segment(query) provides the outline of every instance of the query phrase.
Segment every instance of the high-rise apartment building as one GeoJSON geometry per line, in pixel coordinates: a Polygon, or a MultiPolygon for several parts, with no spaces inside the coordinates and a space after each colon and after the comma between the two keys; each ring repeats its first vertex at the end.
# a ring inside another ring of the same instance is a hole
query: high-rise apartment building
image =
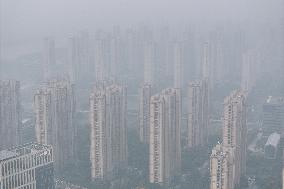
{"type": "Polygon", "coordinates": [[[144,75],[143,81],[144,80],[143,84],[139,90],[139,121],[139,127],[140,141],[144,143],[149,143],[150,127],[150,103],[152,92],[154,80],[153,76],[154,76],[153,72],[154,62],[155,52],[154,47],[154,43],[152,42],[147,41],[144,45],[144,75]]]}
{"type": "Polygon", "coordinates": [[[36,138],[38,143],[52,145],[54,150],[54,154],[55,166],[56,170],[61,170],[65,164],[76,156],[75,150],[76,146],[75,139],[77,131],[73,121],[75,114],[75,104],[74,85],[70,84],[70,82],[63,80],[53,80],[48,82],[46,86],[36,92],[34,99],[35,123],[35,128],[36,138]]]}
{"type": "Polygon", "coordinates": [[[201,74],[202,78],[209,78],[207,79],[211,78],[211,75],[210,70],[211,72],[210,66],[211,68],[210,62],[211,64],[210,59],[210,47],[208,42],[204,44],[203,49],[202,65],[201,72],[202,72],[201,74]]]}
{"type": "Polygon", "coordinates": [[[54,182],[53,151],[51,146],[47,145],[37,144],[34,143],[25,145],[11,148],[12,149],[4,150],[0,151],[0,189],[13,189],[18,188],[41,189],[54,189],[55,187],[54,182]]]}
{"type": "Polygon", "coordinates": [[[233,91],[231,95],[225,98],[224,103],[223,131],[223,146],[226,148],[233,148],[234,150],[235,167],[235,171],[234,175],[235,185],[239,185],[241,175],[245,175],[246,171],[246,152],[247,148],[246,143],[247,139],[246,116],[246,110],[245,97],[243,91],[233,91]]]}
{"type": "Polygon", "coordinates": [[[109,49],[110,55],[110,62],[109,64],[110,70],[109,70],[111,79],[112,78],[117,78],[122,69],[123,69],[122,64],[123,59],[121,58],[123,57],[122,55],[123,49],[121,48],[123,43],[122,44],[122,39],[119,27],[114,27],[112,34],[110,38],[110,46],[109,44],[110,51],[109,49]]]}
{"type": "Polygon", "coordinates": [[[181,110],[180,105],[180,90],[178,89],[169,88],[164,90],[159,94],[155,95],[151,97],[150,114],[150,137],[149,178],[151,183],[165,184],[170,182],[174,175],[178,174],[181,164],[181,157],[180,134],[180,116],[181,110]]]}
{"type": "Polygon", "coordinates": [[[113,178],[117,175],[117,171],[126,167],[127,165],[127,132],[126,117],[127,101],[126,103],[127,92],[126,87],[115,84],[108,85],[99,85],[95,87],[93,92],[90,97],[90,125],[91,129],[90,138],[90,151],[91,171],[91,175],[93,180],[100,179],[109,179],[113,178]]]}
{"type": "Polygon", "coordinates": [[[96,39],[95,44],[95,75],[96,81],[102,81],[106,79],[107,78],[106,73],[107,70],[105,56],[105,43],[103,39],[99,38],[100,39],[96,39]]]}
{"type": "Polygon", "coordinates": [[[212,153],[210,157],[210,174],[211,180],[210,185],[210,189],[234,189],[234,158],[233,149],[224,147],[222,144],[218,144],[213,148],[212,153]]]}
{"type": "Polygon", "coordinates": [[[91,70],[93,70],[91,65],[90,46],[90,41],[88,32],[81,32],[80,34],[73,36],[69,38],[68,57],[68,64],[67,66],[69,74],[70,79],[72,83],[75,83],[83,78],[84,78],[92,72],[91,70]]]}
{"type": "Polygon", "coordinates": [[[140,98],[139,107],[139,127],[140,141],[144,143],[149,143],[150,127],[150,105],[152,90],[152,86],[149,84],[145,84],[140,88],[140,92],[139,94],[140,98]]]}
{"type": "Polygon", "coordinates": [[[21,116],[20,93],[20,82],[12,80],[9,80],[5,81],[0,81],[0,150],[9,148],[15,146],[19,145],[20,141],[21,131],[21,116]]]}
{"type": "Polygon", "coordinates": [[[188,104],[188,108],[187,133],[187,143],[189,148],[200,146],[203,146],[207,144],[208,132],[209,117],[208,112],[209,99],[208,98],[208,81],[206,80],[202,80],[200,81],[195,81],[190,83],[188,89],[188,99],[187,97],[188,104]]]}
{"type": "Polygon", "coordinates": [[[79,49],[79,41],[77,37],[70,37],[68,41],[69,45],[68,52],[68,65],[67,65],[69,77],[72,82],[76,82],[78,79],[80,74],[79,71],[80,68],[79,61],[80,58],[78,57],[80,56],[79,49]]]}

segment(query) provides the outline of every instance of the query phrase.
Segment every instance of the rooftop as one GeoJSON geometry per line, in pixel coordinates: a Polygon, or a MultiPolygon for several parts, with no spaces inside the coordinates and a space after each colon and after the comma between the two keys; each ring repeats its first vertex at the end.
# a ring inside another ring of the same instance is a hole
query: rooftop
{"type": "Polygon", "coordinates": [[[17,157],[22,156],[28,154],[33,154],[46,151],[51,149],[51,146],[47,145],[40,144],[34,143],[31,143],[16,147],[15,147],[5,150],[0,151],[0,162],[3,161],[17,157]]]}
{"type": "Polygon", "coordinates": [[[2,150],[1,152],[0,150],[0,162],[6,160],[17,156],[18,154],[15,152],[6,150],[2,150]]]}

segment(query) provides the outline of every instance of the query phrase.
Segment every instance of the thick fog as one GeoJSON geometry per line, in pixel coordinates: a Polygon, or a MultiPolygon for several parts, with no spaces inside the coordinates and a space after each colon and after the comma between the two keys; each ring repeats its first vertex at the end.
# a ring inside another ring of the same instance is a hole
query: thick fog
{"type": "Polygon", "coordinates": [[[220,21],[237,22],[235,23],[246,22],[250,24],[257,22],[267,23],[276,22],[279,17],[282,7],[280,0],[102,0],[7,0],[1,0],[1,5],[2,25],[1,29],[3,37],[5,43],[13,42],[20,40],[37,38],[48,35],[65,35],[73,32],[77,30],[88,29],[97,29],[103,27],[109,27],[113,25],[119,25],[130,26],[139,23],[144,23],[156,25],[171,24],[173,25],[194,23],[198,25],[207,24],[203,21],[211,22],[220,21]]]}
{"type": "Polygon", "coordinates": [[[284,176],[284,0],[0,0],[0,188],[34,188],[35,183],[45,188],[66,189],[215,189],[281,189],[284,176]],[[32,182],[30,186],[24,182],[32,182]]]}

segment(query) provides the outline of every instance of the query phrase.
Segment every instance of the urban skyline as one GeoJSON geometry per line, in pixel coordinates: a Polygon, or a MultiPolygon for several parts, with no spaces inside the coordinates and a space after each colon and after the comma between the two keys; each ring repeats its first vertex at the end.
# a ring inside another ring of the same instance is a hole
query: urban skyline
{"type": "Polygon", "coordinates": [[[198,1],[146,0],[100,1],[53,0],[45,1],[27,0],[23,2],[0,0],[0,189],[197,189],[277,189],[284,188],[284,45],[284,0],[267,0],[212,1],[206,0],[198,1]]]}

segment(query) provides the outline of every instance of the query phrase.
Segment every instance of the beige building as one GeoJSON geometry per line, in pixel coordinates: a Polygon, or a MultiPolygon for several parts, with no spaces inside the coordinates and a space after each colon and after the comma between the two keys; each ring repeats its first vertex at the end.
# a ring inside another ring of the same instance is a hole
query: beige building
{"type": "Polygon", "coordinates": [[[218,144],[213,148],[212,153],[210,157],[210,174],[211,180],[210,185],[210,189],[234,189],[234,153],[232,148],[227,148],[222,145],[223,144],[218,144]]]}
{"type": "Polygon", "coordinates": [[[198,146],[203,146],[207,144],[208,132],[209,117],[208,112],[209,106],[208,108],[209,103],[208,94],[208,84],[207,80],[202,80],[200,81],[195,81],[189,84],[188,91],[188,96],[187,101],[188,101],[187,132],[188,130],[187,137],[187,143],[189,148],[195,147],[198,146]]]}
{"type": "Polygon", "coordinates": [[[245,96],[242,91],[233,91],[231,95],[225,98],[224,103],[223,131],[223,144],[225,148],[233,148],[234,150],[235,158],[234,156],[235,162],[235,171],[234,175],[235,177],[235,185],[240,185],[240,179],[241,175],[245,175],[246,171],[246,152],[247,148],[246,143],[247,139],[246,116],[246,111],[245,96]]]}
{"type": "Polygon", "coordinates": [[[150,127],[150,103],[152,91],[152,86],[149,84],[145,84],[140,88],[139,95],[140,99],[139,106],[139,129],[140,141],[144,143],[149,143],[150,127]]]}
{"type": "Polygon", "coordinates": [[[150,183],[166,184],[171,181],[171,178],[175,175],[179,173],[181,164],[180,123],[181,102],[180,101],[180,90],[178,89],[169,88],[162,91],[161,93],[151,97],[150,112],[150,140],[149,175],[150,183]]]}
{"type": "Polygon", "coordinates": [[[9,148],[15,146],[19,145],[20,141],[21,125],[21,116],[20,93],[20,82],[11,80],[6,80],[8,81],[0,81],[0,150],[9,148]]]}
{"type": "Polygon", "coordinates": [[[34,99],[35,123],[35,129],[37,142],[43,144],[47,144],[52,145],[54,149],[55,161],[55,166],[56,170],[61,170],[64,165],[71,159],[75,158],[76,153],[75,152],[76,146],[75,142],[75,138],[77,134],[76,126],[72,123],[75,115],[75,105],[74,86],[67,81],[63,80],[53,80],[48,82],[46,86],[36,92],[34,99]]]}
{"type": "Polygon", "coordinates": [[[127,131],[126,118],[127,100],[126,102],[127,92],[126,87],[115,84],[110,85],[99,85],[94,88],[93,92],[90,97],[90,115],[89,115],[91,131],[90,136],[90,151],[91,171],[91,175],[93,180],[100,179],[110,179],[116,176],[117,169],[125,168],[127,165],[127,131]]]}

